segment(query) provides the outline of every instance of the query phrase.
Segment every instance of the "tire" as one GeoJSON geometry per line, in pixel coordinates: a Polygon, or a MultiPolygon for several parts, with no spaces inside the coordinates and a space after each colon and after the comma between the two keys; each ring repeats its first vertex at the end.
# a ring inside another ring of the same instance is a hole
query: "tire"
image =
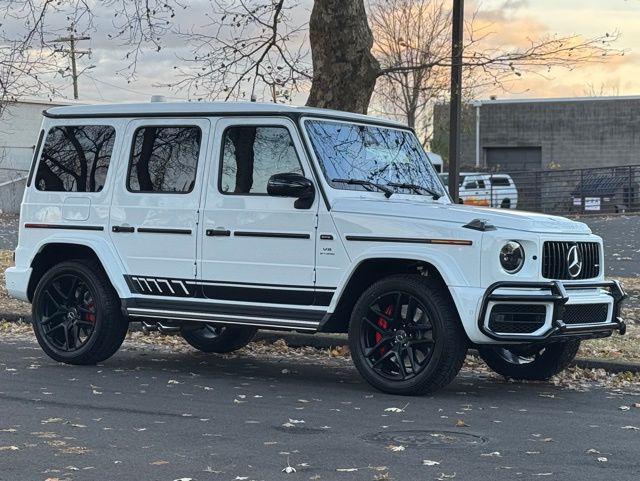
{"type": "Polygon", "coordinates": [[[535,380],[544,381],[563,371],[574,359],[579,348],[580,340],[571,340],[540,347],[531,346],[506,348],[498,346],[480,346],[478,349],[480,356],[493,371],[505,377],[520,380],[535,380]]]}
{"type": "Polygon", "coordinates": [[[184,326],[181,330],[181,334],[188,344],[200,351],[207,353],[229,353],[246,346],[255,336],[257,329],[251,327],[227,326],[218,324],[200,323],[202,324],[184,326]]]}
{"type": "Polygon", "coordinates": [[[504,209],[510,209],[511,207],[511,200],[507,198],[506,198],[502,200],[501,205],[500,207],[504,209]]]}
{"type": "Polygon", "coordinates": [[[404,395],[416,395],[434,392],[446,386],[456,377],[465,359],[467,348],[467,340],[456,309],[446,289],[432,280],[420,275],[393,275],[377,282],[368,288],[358,300],[352,312],[349,329],[349,343],[353,362],[363,378],[374,387],[386,393],[404,395]],[[394,311],[401,313],[398,320],[394,311]]]}
{"type": "Polygon", "coordinates": [[[40,346],[48,356],[57,361],[77,365],[92,365],[110,358],[121,346],[128,330],[128,320],[122,315],[120,300],[103,269],[97,261],[74,260],[60,263],[54,266],[45,273],[37,285],[32,302],[32,320],[34,332],[40,346]]]}

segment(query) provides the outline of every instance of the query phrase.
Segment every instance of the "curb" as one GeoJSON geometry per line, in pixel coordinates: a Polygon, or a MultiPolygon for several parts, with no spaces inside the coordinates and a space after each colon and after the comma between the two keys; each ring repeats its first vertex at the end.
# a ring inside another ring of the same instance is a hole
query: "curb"
{"type": "MultiPolygon", "coordinates": [[[[346,334],[305,334],[293,332],[279,331],[259,330],[254,340],[272,343],[282,338],[290,347],[312,347],[318,349],[328,349],[333,347],[347,345],[348,339],[346,334]]],[[[578,358],[571,364],[583,369],[603,369],[608,372],[613,373],[622,373],[627,372],[636,373],[640,373],[640,363],[596,359],[592,358],[578,358]]],[[[4,319],[10,322],[30,322],[30,319],[14,315],[7,315],[0,313],[0,318],[4,319]]],[[[135,331],[140,330],[139,325],[135,322],[130,328],[135,331]]],[[[469,352],[476,353],[473,349],[469,352]]]]}

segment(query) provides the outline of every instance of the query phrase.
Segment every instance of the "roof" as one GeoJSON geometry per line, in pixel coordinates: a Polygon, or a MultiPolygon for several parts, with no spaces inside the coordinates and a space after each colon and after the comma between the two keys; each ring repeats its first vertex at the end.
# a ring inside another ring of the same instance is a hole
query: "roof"
{"type": "Polygon", "coordinates": [[[372,122],[407,128],[404,124],[394,121],[377,117],[326,109],[303,107],[271,103],[241,102],[149,102],[147,103],[128,103],[66,106],[50,108],[45,112],[46,116],[56,118],[70,117],[75,118],[108,117],[165,116],[198,116],[263,115],[307,116],[328,117],[338,119],[347,119],[353,121],[372,122]]]}

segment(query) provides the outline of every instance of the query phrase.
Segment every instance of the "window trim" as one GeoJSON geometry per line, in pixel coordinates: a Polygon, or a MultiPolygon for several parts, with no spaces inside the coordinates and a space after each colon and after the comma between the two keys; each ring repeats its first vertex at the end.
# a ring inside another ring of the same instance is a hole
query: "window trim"
{"type": "MultiPolygon", "coordinates": [[[[69,195],[75,194],[90,195],[98,195],[106,191],[109,180],[109,174],[112,161],[114,161],[114,155],[117,151],[118,144],[117,143],[119,135],[117,126],[111,123],[64,123],[52,125],[45,129],[41,129],[41,142],[33,155],[38,155],[33,164],[33,172],[29,174],[26,187],[29,187],[32,182],[36,191],[46,193],[63,193],[69,195]],[[105,176],[103,188],[95,191],[76,191],[54,190],[40,190],[33,178],[37,178],[37,174],[43,160],[42,157],[47,138],[55,129],[61,129],[65,127],[106,127],[111,128],[114,132],[113,146],[109,158],[109,162],[105,176]]],[[[117,166],[113,169],[117,169],[117,166]]]]}
{"type": "Polygon", "coordinates": [[[37,169],[40,163],[40,151],[42,147],[45,135],[45,129],[41,129],[39,133],[37,144],[36,144],[28,177],[26,186],[27,188],[31,186],[33,178],[37,169]]]}
{"type": "Polygon", "coordinates": [[[304,176],[307,177],[299,150],[295,142],[294,136],[291,129],[285,124],[250,124],[238,123],[240,124],[227,125],[222,132],[220,138],[221,140],[218,161],[218,171],[217,188],[219,193],[223,195],[234,196],[270,197],[273,197],[266,193],[247,193],[225,192],[222,188],[223,166],[225,143],[224,141],[228,130],[233,128],[244,127],[267,128],[283,128],[288,132],[296,153],[297,159],[304,176]]]}
{"type": "Polygon", "coordinates": [[[203,150],[202,142],[204,138],[204,133],[202,128],[200,125],[192,124],[161,124],[155,125],[152,124],[148,125],[141,125],[136,128],[130,139],[130,146],[128,160],[127,172],[125,182],[125,187],[128,192],[134,194],[161,194],[165,195],[169,194],[184,195],[191,194],[195,189],[197,178],[198,169],[200,164],[200,160],[203,150]],[[151,127],[168,129],[173,128],[197,128],[200,133],[200,137],[198,154],[196,160],[194,177],[192,187],[187,191],[180,192],[176,191],[152,191],[132,190],[130,184],[130,177],[132,169],[132,162],[134,154],[136,136],[140,130],[151,127]]]}

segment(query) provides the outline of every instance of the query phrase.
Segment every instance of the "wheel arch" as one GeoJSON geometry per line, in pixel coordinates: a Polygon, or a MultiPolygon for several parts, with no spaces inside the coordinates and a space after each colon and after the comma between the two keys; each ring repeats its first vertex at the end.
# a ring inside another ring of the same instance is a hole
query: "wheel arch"
{"type": "Polygon", "coordinates": [[[27,289],[27,297],[30,302],[40,279],[48,269],[61,262],[73,260],[91,259],[97,261],[102,268],[120,298],[126,297],[128,290],[122,275],[123,268],[118,258],[103,239],[62,238],[49,238],[41,242],[34,251],[36,252],[31,261],[30,266],[32,270],[27,289]]]}
{"type": "Polygon", "coordinates": [[[456,269],[446,269],[441,265],[445,258],[439,262],[423,256],[395,254],[390,253],[382,254],[364,257],[355,262],[338,287],[329,307],[329,312],[321,326],[320,330],[326,332],[347,332],[351,312],[360,295],[372,284],[385,277],[396,274],[404,274],[413,273],[432,278],[450,297],[456,310],[460,313],[459,306],[454,297],[454,293],[449,287],[453,285],[467,284],[467,282],[456,269]]]}

